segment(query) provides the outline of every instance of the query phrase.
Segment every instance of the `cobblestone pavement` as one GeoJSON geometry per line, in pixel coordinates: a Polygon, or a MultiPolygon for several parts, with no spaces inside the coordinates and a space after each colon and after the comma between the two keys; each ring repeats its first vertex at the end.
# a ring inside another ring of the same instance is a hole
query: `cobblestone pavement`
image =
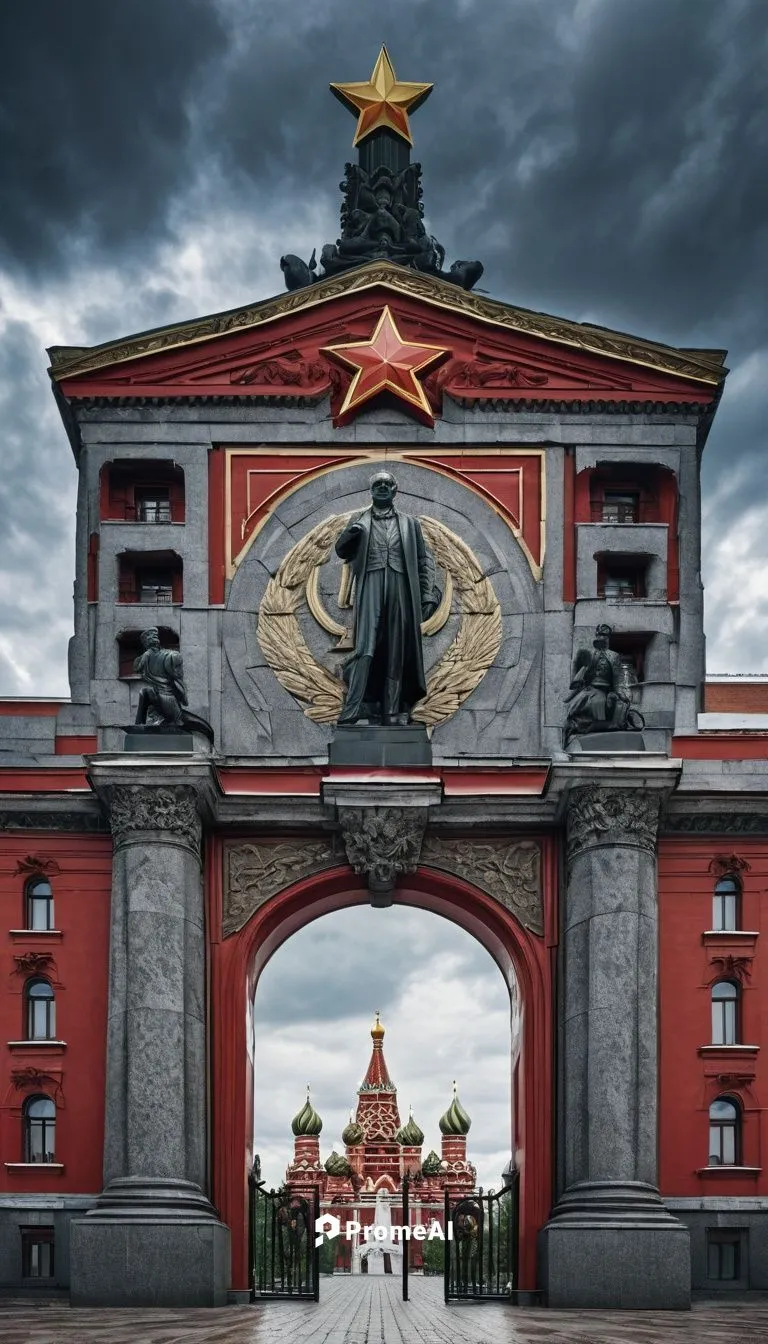
{"type": "Polygon", "coordinates": [[[411,1302],[401,1303],[399,1280],[338,1278],[322,1282],[320,1305],[277,1302],[212,1310],[71,1309],[63,1302],[35,1305],[0,1300],[0,1341],[4,1344],[662,1344],[740,1344],[744,1341],[768,1341],[768,1304],[697,1304],[691,1312],[643,1312],[522,1310],[495,1303],[444,1306],[441,1280],[411,1279],[411,1302]]]}

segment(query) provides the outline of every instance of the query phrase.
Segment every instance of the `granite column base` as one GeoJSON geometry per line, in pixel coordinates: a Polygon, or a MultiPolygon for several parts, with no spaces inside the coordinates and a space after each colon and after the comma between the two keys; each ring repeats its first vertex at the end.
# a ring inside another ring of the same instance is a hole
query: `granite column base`
{"type": "Polygon", "coordinates": [[[555,1308],[582,1308],[687,1310],[691,1304],[690,1238],[687,1228],[665,1209],[656,1188],[640,1183],[605,1182],[582,1182],[565,1193],[539,1236],[541,1278],[548,1306],[555,1308]]]}

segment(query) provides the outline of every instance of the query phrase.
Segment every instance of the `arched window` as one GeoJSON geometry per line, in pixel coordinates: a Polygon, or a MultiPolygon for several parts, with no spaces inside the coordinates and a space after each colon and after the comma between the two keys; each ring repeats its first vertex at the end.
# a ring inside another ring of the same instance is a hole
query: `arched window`
{"type": "Polygon", "coordinates": [[[738,1165],[740,1160],[740,1125],[741,1115],[739,1107],[733,1099],[728,1097],[720,1097],[711,1103],[709,1110],[709,1166],[728,1165],[738,1165]]]}
{"type": "Polygon", "coordinates": [[[720,1045],[735,1045],[738,1040],[738,1011],[739,987],[732,981],[719,981],[712,986],[711,997],[712,1023],[711,1044],[720,1045]]]}
{"type": "Polygon", "coordinates": [[[26,1009],[26,1040],[55,1039],[55,1000],[54,991],[47,980],[36,978],[28,981],[25,987],[26,1009]]]}
{"type": "Polygon", "coordinates": [[[30,1163],[46,1163],[55,1161],[55,1103],[47,1096],[35,1096],[27,1099],[24,1104],[23,1115],[24,1161],[30,1163]]]}
{"type": "Polygon", "coordinates": [[[739,928],[739,907],[740,885],[737,879],[731,875],[726,875],[716,882],[713,897],[713,919],[712,926],[713,930],[726,931],[732,931],[739,928]]]}
{"type": "Polygon", "coordinates": [[[26,928],[30,930],[48,930],[54,928],[54,905],[52,888],[49,882],[44,877],[33,877],[26,883],[26,928]]]}

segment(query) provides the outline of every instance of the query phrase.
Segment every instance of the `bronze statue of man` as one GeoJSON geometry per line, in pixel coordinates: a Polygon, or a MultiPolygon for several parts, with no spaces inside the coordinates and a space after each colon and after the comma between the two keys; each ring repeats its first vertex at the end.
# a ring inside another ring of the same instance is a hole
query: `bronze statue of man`
{"type": "Polygon", "coordinates": [[[575,736],[607,731],[637,731],[645,725],[640,711],[633,708],[630,697],[622,685],[622,665],[620,655],[608,647],[612,628],[606,624],[599,624],[596,629],[592,650],[580,649],[576,654],[569,691],[565,698],[568,706],[566,725],[566,742],[575,736]]]}
{"type": "Polygon", "coordinates": [[[150,731],[199,731],[213,742],[213,730],[207,721],[189,711],[186,688],[184,683],[182,657],[178,650],[163,649],[160,644],[158,628],[152,627],[141,632],[140,639],[143,652],[134,660],[134,668],[141,680],[135,725],[150,731]]]}
{"type": "Polygon", "coordinates": [[[406,724],[413,706],[427,693],[421,643],[421,622],[433,614],[441,600],[434,583],[434,562],[426,546],[419,520],[396,511],[393,503],[398,486],[392,474],[381,469],[371,480],[372,505],[349,521],[336,542],[336,554],[350,564],[354,581],[354,652],[342,670],[348,688],[339,724],[351,724],[363,717],[382,720],[386,724],[406,724]]]}

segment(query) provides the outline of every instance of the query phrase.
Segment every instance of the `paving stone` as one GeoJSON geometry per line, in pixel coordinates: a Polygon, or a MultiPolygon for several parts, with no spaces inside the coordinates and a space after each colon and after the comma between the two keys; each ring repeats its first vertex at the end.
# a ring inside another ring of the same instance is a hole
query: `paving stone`
{"type": "Polygon", "coordinates": [[[402,1303],[400,1278],[364,1279],[338,1276],[321,1280],[320,1304],[297,1302],[262,1302],[249,1306],[191,1310],[71,1309],[61,1300],[43,1304],[0,1299],[0,1338],[3,1344],[663,1344],[731,1344],[768,1339],[768,1301],[695,1304],[691,1312],[550,1311],[542,1308],[519,1309],[502,1303],[444,1305],[442,1279],[411,1276],[409,1303],[402,1303]]]}

